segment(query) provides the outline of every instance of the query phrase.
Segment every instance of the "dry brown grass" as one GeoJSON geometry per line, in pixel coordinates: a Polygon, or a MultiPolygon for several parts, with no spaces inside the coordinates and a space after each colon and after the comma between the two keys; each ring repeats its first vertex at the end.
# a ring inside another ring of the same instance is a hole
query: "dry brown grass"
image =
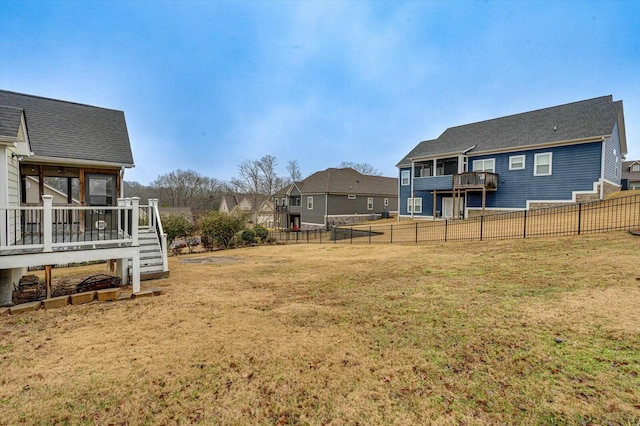
{"type": "Polygon", "coordinates": [[[171,278],[142,284],[162,287],[166,293],[160,297],[68,307],[0,318],[0,423],[11,424],[584,424],[635,424],[640,418],[640,238],[619,232],[606,234],[549,239],[416,245],[299,245],[260,247],[171,258],[171,278]]]}

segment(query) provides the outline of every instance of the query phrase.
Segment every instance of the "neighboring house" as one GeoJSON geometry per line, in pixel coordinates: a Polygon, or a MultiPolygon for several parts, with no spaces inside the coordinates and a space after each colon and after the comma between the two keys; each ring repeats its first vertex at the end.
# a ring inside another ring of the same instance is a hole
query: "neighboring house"
{"type": "Polygon", "coordinates": [[[622,101],[613,101],[611,95],[450,128],[436,139],[420,142],[398,164],[400,180],[400,217],[429,218],[454,218],[536,208],[553,205],[602,199],[610,193],[621,189],[622,158],[627,151],[622,101]]]}
{"type": "MultiPolygon", "coordinates": [[[[27,267],[45,265],[50,272],[50,265],[97,260],[118,259],[117,273],[126,281],[131,277],[134,292],[140,291],[140,276],[168,273],[165,249],[163,254],[161,225],[155,204],[145,207],[152,215],[152,226],[138,227],[139,199],[123,199],[121,190],[125,170],[134,166],[124,114],[120,111],[0,90],[0,305],[10,303],[12,290],[27,267]]],[[[50,274],[46,273],[47,285],[50,286],[50,274]]]]}
{"type": "Polygon", "coordinates": [[[398,205],[397,192],[398,180],[394,178],[364,175],[351,168],[331,168],[317,172],[305,179],[287,186],[274,195],[275,227],[283,229],[298,230],[354,223],[374,217],[388,217],[389,212],[397,212],[398,205]]]}
{"type": "Polygon", "coordinates": [[[640,190],[640,159],[635,161],[626,161],[622,163],[622,179],[628,189],[633,190],[640,190]]]}
{"type": "Polygon", "coordinates": [[[253,207],[254,199],[253,195],[237,194],[229,194],[223,196],[219,209],[220,212],[230,214],[247,217],[249,222],[267,227],[273,227],[273,205],[271,200],[267,199],[263,199],[264,196],[255,197],[258,201],[259,208],[255,212],[253,207]]]}
{"type": "Polygon", "coordinates": [[[161,217],[164,217],[172,215],[177,216],[183,216],[188,219],[191,224],[194,223],[193,219],[193,215],[190,207],[159,207],[159,212],[161,217]]]}

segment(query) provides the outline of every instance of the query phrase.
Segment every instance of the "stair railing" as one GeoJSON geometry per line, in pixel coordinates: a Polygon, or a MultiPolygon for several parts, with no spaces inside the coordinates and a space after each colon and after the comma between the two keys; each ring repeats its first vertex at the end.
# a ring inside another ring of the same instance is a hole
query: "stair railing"
{"type": "Polygon", "coordinates": [[[149,226],[151,230],[155,228],[160,244],[162,260],[163,260],[163,271],[165,272],[169,271],[168,261],[167,238],[166,232],[164,233],[159,212],[158,205],[158,199],[149,199],[149,226]]]}

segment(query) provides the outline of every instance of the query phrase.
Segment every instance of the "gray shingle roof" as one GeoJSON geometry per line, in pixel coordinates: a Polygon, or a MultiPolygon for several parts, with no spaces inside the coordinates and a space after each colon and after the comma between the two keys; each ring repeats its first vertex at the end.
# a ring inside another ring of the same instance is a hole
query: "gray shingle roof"
{"type": "Polygon", "coordinates": [[[613,102],[611,95],[533,111],[508,116],[446,129],[437,139],[421,142],[404,157],[396,166],[411,165],[411,158],[434,156],[451,153],[460,153],[474,146],[472,153],[505,149],[522,148],[533,145],[554,143],[608,135],[612,133],[618,115],[622,108],[622,101],[613,102]]]}
{"type": "Polygon", "coordinates": [[[0,90],[0,106],[17,108],[24,110],[32,150],[36,156],[53,157],[63,159],[83,160],[113,163],[125,166],[133,166],[133,160],[124,113],[120,111],[75,103],[0,90]]]}
{"type": "Polygon", "coordinates": [[[364,175],[351,168],[330,168],[323,171],[316,172],[302,181],[296,183],[302,194],[330,193],[331,194],[358,194],[381,195],[393,195],[397,194],[398,182],[397,178],[364,175]]]}
{"type": "Polygon", "coordinates": [[[640,172],[635,172],[630,170],[632,165],[640,165],[640,159],[635,161],[622,161],[622,179],[628,179],[633,182],[640,181],[640,172]]]}
{"type": "Polygon", "coordinates": [[[0,136],[10,137],[14,138],[17,137],[21,120],[22,114],[22,109],[18,108],[11,107],[5,106],[0,106],[0,136]]]}

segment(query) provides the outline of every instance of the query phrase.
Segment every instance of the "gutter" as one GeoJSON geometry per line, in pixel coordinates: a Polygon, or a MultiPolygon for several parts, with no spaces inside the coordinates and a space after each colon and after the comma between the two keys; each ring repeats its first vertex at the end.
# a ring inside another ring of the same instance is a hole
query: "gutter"
{"type": "Polygon", "coordinates": [[[132,168],[136,166],[132,163],[126,163],[104,162],[93,160],[69,159],[70,158],[52,157],[36,155],[25,160],[25,163],[30,162],[28,163],[34,162],[48,164],[62,165],[85,166],[109,167],[116,168],[123,168],[121,167],[132,168]]]}

